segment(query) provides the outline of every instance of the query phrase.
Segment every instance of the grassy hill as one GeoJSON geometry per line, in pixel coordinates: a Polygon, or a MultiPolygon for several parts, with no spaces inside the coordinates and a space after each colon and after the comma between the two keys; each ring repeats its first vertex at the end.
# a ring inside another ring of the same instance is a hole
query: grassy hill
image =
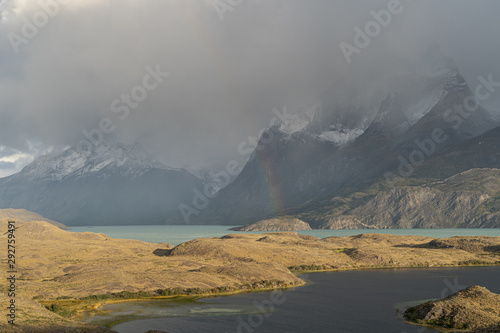
{"type": "MultiPolygon", "coordinates": [[[[16,332],[77,332],[79,310],[85,309],[91,311],[104,302],[135,298],[172,296],[179,295],[206,295],[299,285],[304,282],[293,273],[314,270],[341,270],[371,268],[421,267],[485,265],[499,265],[500,237],[456,237],[444,240],[417,236],[400,236],[373,234],[321,239],[296,233],[238,234],[215,238],[196,239],[182,244],[174,248],[170,245],[149,243],[133,240],[111,238],[103,234],[66,232],[46,222],[17,222],[16,238],[23,241],[16,244],[20,250],[16,257],[19,261],[17,287],[23,292],[19,296],[19,328],[27,328],[16,332]],[[55,325],[66,326],[66,330],[49,330],[55,325]],[[32,327],[44,327],[48,330],[36,330],[32,327]]],[[[6,301],[10,281],[2,279],[0,285],[3,295],[0,300],[6,301]]],[[[8,332],[6,325],[0,324],[0,332],[8,332]]],[[[0,228],[7,229],[7,222],[0,221],[0,228]]],[[[6,252],[2,252],[0,260],[6,261],[6,252]]],[[[6,240],[7,234],[0,237],[6,240]]]]}
{"type": "Polygon", "coordinates": [[[46,218],[36,213],[23,209],[0,209],[0,220],[13,220],[27,222],[40,221],[44,221],[54,225],[64,230],[69,230],[70,228],[63,224],[46,218]]]}

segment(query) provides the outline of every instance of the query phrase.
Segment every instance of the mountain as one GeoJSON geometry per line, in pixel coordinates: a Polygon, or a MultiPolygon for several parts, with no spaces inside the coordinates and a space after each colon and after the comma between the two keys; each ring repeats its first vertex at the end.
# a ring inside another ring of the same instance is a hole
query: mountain
{"type": "Polygon", "coordinates": [[[416,184],[414,179],[407,179],[408,183],[389,188],[383,180],[363,190],[347,195],[313,201],[301,207],[296,217],[310,224],[315,229],[359,229],[372,228],[376,229],[399,228],[500,228],[500,169],[472,169],[442,180],[417,180],[421,184],[416,184]]]}
{"type": "Polygon", "coordinates": [[[481,135],[461,142],[429,158],[416,168],[414,176],[403,179],[392,186],[382,177],[373,181],[360,184],[335,196],[326,196],[311,201],[294,210],[295,217],[302,219],[315,228],[340,229],[347,228],[412,228],[419,227],[426,228],[475,227],[500,227],[500,154],[498,149],[500,145],[500,126],[481,135]]]}
{"type": "Polygon", "coordinates": [[[415,177],[420,178],[433,178],[442,179],[475,168],[495,168],[500,169],[500,127],[497,127],[481,135],[462,142],[428,159],[420,166],[416,170],[415,177]]]}
{"type": "Polygon", "coordinates": [[[198,223],[212,223],[234,225],[244,224],[296,212],[298,207],[311,200],[324,197],[332,198],[351,189],[375,182],[390,171],[397,179],[414,176],[415,166],[465,141],[487,132],[500,124],[498,120],[478,104],[472,112],[463,110],[466,101],[474,100],[474,95],[453,61],[445,56],[438,50],[433,50],[425,61],[413,71],[398,76],[390,80],[393,91],[380,101],[377,108],[369,108],[369,99],[357,100],[352,108],[353,114],[349,116],[347,105],[352,101],[352,94],[348,94],[348,102],[334,102],[342,98],[337,90],[322,95],[319,102],[301,116],[292,117],[280,125],[272,127],[264,133],[254,154],[234,182],[222,190],[199,217],[198,223]]]}
{"type": "Polygon", "coordinates": [[[227,186],[208,169],[188,170],[170,168],[159,162],[140,145],[125,146],[120,144],[99,147],[92,151],[79,152],[76,148],[71,148],[56,156],[42,156],[16,174],[0,180],[0,208],[24,208],[69,225],[182,224],[186,223],[240,225],[278,217],[298,218],[316,228],[378,228],[478,226],[497,226],[496,207],[496,187],[487,189],[473,175],[483,175],[497,185],[494,168],[500,168],[500,155],[496,152],[500,142],[500,121],[478,104],[471,106],[475,97],[453,60],[446,57],[437,49],[431,49],[425,59],[405,72],[383,80],[360,82],[348,77],[335,83],[299,114],[280,117],[281,122],[264,131],[255,150],[239,175],[227,186]],[[448,190],[439,182],[444,181],[458,185],[459,180],[470,183],[472,187],[463,191],[448,190]]]}
{"type": "Polygon", "coordinates": [[[289,135],[274,127],[268,130],[268,134],[274,137],[273,141],[265,146],[262,150],[253,153],[250,160],[245,166],[234,182],[218,192],[218,196],[213,199],[206,210],[202,212],[198,221],[206,223],[240,224],[250,221],[258,213],[259,217],[272,216],[273,209],[284,209],[281,205],[285,202],[293,202],[300,204],[301,200],[295,200],[296,184],[288,179],[295,179],[297,175],[305,171],[340,149],[335,144],[321,140],[306,132],[298,132],[289,135]]]}
{"type": "Polygon", "coordinates": [[[0,208],[24,208],[71,226],[84,225],[108,225],[184,223],[177,207],[180,203],[191,202],[194,196],[193,189],[201,187],[201,181],[190,173],[182,169],[172,169],[160,163],[139,144],[127,146],[120,144],[108,146],[102,145],[90,152],[80,152],[75,148],[70,148],[56,156],[43,156],[37,159],[18,173],[0,180],[0,208]]]}

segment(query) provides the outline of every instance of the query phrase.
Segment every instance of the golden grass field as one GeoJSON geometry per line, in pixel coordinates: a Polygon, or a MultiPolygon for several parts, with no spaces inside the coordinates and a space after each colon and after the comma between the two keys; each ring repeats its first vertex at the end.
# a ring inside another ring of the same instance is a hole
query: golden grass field
{"type": "MultiPolygon", "coordinates": [[[[455,237],[447,239],[436,239],[428,237],[369,234],[346,237],[332,237],[321,239],[292,232],[261,234],[235,234],[217,238],[198,239],[184,243],[174,248],[168,244],[158,244],[126,239],[113,239],[103,234],[69,232],[43,221],[27,222],[17,221],[16,225],[17,301],[18,307],[16,328],[10,327],[5,319],[0,328],[0,332],[108,332],[104,329],[86,326],[68,318],[64,318],[44,307],[52,304],[69,305],[74,312],[84,307],[99,306],[103,300],[70,301],[79,298],[127,291],[133,293],[146,292],[157,295],[159,290],[175,290],[177,294],[225,292],[236,292],[242,290],[300,285],[304,282],[296,276],[296,272],[324,270],[348,270],[353,269],[487,265],[500,265],[500,237],[455,237]]],[[[8,304],[8,280],[2,277],[0,302],[3,312],[8,304]]],[[[0,237],[5,244],[1,253],[2,266],[7,268],[7,234],[0,237]]],[[[7,220],[0,220],[0,230],[7,231],[7,220]]]]}

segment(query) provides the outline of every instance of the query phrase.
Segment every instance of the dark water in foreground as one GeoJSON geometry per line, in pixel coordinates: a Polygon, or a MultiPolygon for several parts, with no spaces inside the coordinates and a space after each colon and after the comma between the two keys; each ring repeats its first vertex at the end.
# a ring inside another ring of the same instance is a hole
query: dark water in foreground
{"type": "MultiPolygon", "coordinates": [[[[112,328],[120,333],[141,333],[153,329],[166,331],[170,333],[201,332],[225,332],[248,333],[258,332],[279,333],[303,332],[312,333],[330,332],[349,333],[390,333],[428,333],[437,331],[406,324],[397,318],[397,308],[407,306],[409,302],[437,298],[448,295],[465,287],[477,284],[485,287],[493,292],[500,293],[500,267],[473,267],[467,268],[408,269],[340,272],[307,274],[300,276],[310,282],[305,286],[276,293],[257,293],[205,299],[191,304],[189,314],[172,311],[171,316],[178,317],[139,320],[123,323],[112,328]],[[274,306],[274,312],[267,311],[274,306]]],[[[161,302],[157,305],[162,308],[161,302]]]]}

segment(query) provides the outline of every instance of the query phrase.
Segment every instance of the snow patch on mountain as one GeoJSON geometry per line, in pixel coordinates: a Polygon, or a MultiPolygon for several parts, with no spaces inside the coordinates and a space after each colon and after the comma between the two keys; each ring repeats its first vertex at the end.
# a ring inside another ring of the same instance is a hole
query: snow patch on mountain
{"type": "Polygon", "coordinates": [[[351,129],[337,128],[336,126],[332,126],[330,131],[323,132],[318,136],[321,140],[330,142],[334,143],[338,145],[344,145],[348,143],[352,142],[358,137],[364,133],[364,129],[351,129]]]}
{"type": "Polygon", "coordinates": [[[300,114],[295,114],[287,116],[278,127],[280,131],[287,134],[291,134],[302,131],[311,123],[313,118],[314,118],[316,107],[314,107],[300,114]]]}
{"type": "Polygon", "coordinates": [[[79,151],[74,147],[69,148],[58,155],[49,155],[41,156],[32,163],[24,168],[19,175],[28,179],[37,181],[48,180],[62,180],[68,177],[82,177],[99,174],[106,179],[110,174],[135,177],[139,176],[152,169],[177,170],[166,166],[160,162],[140,145],[136,144],[128,146],[118,143],[110,146],[104,145],[100,146],[91,151],[79,151]]]}
{"type": "Polygon", "coordinates": [[[444,93],[443,87],[441,86],[431,90],[426,96],[423,96],[415,102],[409,105],[404,112],[408,119],[408,128],[412,126],[418,122],[422,118],[432,110],[438,103],[442,97],[444,93]]]}

